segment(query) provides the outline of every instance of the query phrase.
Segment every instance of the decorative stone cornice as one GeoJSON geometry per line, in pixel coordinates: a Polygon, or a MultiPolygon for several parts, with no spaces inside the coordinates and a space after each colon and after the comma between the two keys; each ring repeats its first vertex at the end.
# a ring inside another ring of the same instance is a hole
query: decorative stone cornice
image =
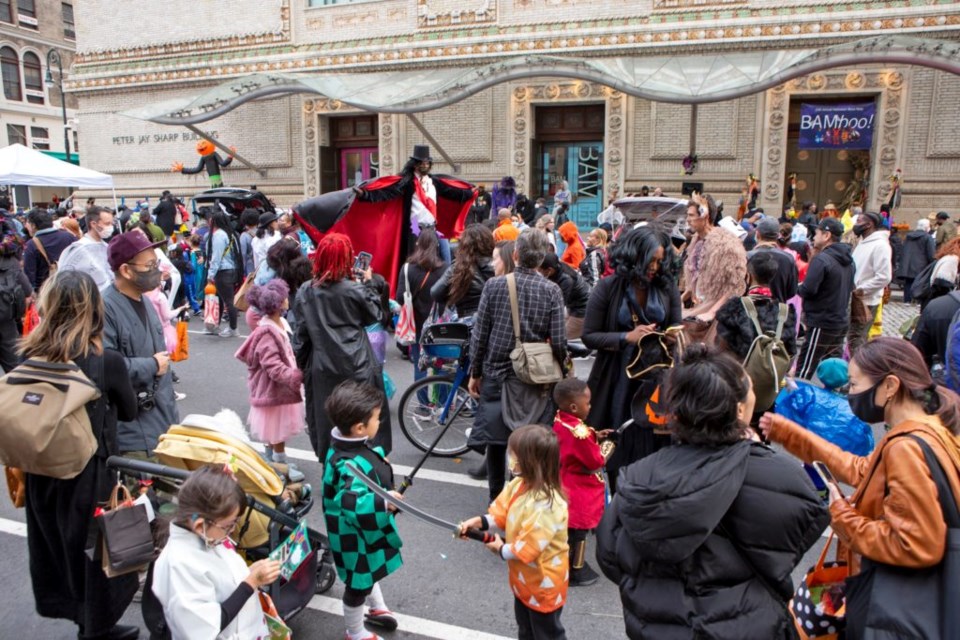
{"type": "Polygon", "coordinates": [[[518,34],[477,36],[474,29],[469,40],[459,40],[451,33],[447,39],[425,42],[413,35],[393,38],[390,47],[377,40],[287,46],[279,50],[264,45],[232,51],[213,49],[206,44],[184,51],[180,57],[107,64],[76,63],[68,89],[75,92],[137,86],[217,80],[255,72],[323,70],[328,71],[378,71],[461,65],[467,62],[484,61],[526,53],[589,56],[614,56],[691,53],[722,50],[743,51],[745,44],[750,50],[810,48],[823,44],[881,34],[922,32],[925,37],[960,39],[960,11],[954,10],[918,16],[899,16],[845,21],[831,14],[805,15],[805,22],[784,23],[778,16],[700,29],[689,29],[675,23],[656,29],[639,30],[627,20],[607,20],[603,29],[570,34],[545,28],[541,31],[518,34]]]}
{"type": "Polygon", "coordinates": [[[497,18],[497,0],[417,0],[417,23],[420,28],[452,27],[481,24],[495,23],[497,18]]]}

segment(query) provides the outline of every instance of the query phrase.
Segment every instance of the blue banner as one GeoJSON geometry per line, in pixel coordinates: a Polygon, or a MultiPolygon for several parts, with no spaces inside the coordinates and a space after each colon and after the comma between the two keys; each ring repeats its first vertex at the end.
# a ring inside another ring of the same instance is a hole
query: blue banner
{"type": "Polygon", "coordinates": [[[871,149],[876,109],[875,102],[837,104],[829,105],[801,103],[799,142],[799,149],[871,149]]]}

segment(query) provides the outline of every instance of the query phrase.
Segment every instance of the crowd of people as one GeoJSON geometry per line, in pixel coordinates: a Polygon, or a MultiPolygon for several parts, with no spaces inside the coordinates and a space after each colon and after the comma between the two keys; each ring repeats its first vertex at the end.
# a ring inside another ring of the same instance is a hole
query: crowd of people
{"type": "MultiPolygon", "coordinates": [[[[31,576],[39,615],[73,620],[82,638],[136,639],[138,630],[118,623],[138,587],[135,573],[109,579],[85,551],[95,509],[111,492],[105,459],[112,454],[151,461],[160,436],[180,420],[170,331],[179,316],[202,313],[205,288],[221,319],[206,331],[226,339],[239,335],[241,310],[250,333],[235,354],[248,370],[249,431],[269,462],[286,464],[285,443],[305,429],[323,472],[323,511],[343,594],[344,623],[349,640],[377,638],[364,625],[390,630],[398,626],[378,583],[402,567],[393,472],[387,459],[393,445],[385,346],[399,301],[411,299],[414,336],[406,350],[417,380],[426,375],[431,360],[421,357],[420,340],[428,324],[455,321],[470,326],[468,393],[475,399],[468,445],[485,459],[470,475],[487,480],[489,509],[463,522],[462,530],[498,528],[486,546],[507,563],[519,638],[566,638],[561,617],[570,587],[589,587],[601,578],[587,560],[591,532],[600,569],[621,591],[628,637],[793,638],[797,628],[791,573],[830,524],[849,572],[846,623],[849,639],[889,630],[874,614],[872,595],[853,597],[854,587],[885,565],[914,571],[939,566],[945,559],[948,526],[930,459],[942,467],[954,500],[960,495],[960,294],[957,287],[960,240],[947,213],[930,214],[898,244],[889,213],[804,206],[800,215],[769,216],[758,208],[732,219],[710,195],[691,195],[680,225],[654,220],[634,226],[607,211],[598,226],[582,230],[570,215],[573,196],[561,184],[553,209],[516,193],[514,180],[505,177],[489,194],[479,189],[460,237],[447,239],[423,221],[397,274],[377,274],[359,257],[349,236],[328,232],[314,245],[291,216],[249,209],[234,217],[219,209],[191,220],[168,192],[156,208],[126,215],[89,203],[75,230],[43,209],[31,210],[20,225],[4,211],[0,285],[14,291],[0,318],[0,365],[8,373],[25,357],[77,365],[103,394],[87,407],[98,450],[80,475],[69,480],[26,474],[26,507],[31,576]],[[796,381],[848,394],[841,412],[866,424],[886,424],[885,436],[865,457],[778,413],[796,381]],[[894,279],[922,310],[905,339],[874,337],[894,279]],[[855,492],[848,499],[839,483],[813,481],[801,463],[821,463],[855,492]],[[357,467],[393,495],[392,502],[376,497],[354,474],[357,467]],[[572,355],[594,357],[587,379],[575,377],[572,355]],[[825,368],[839,362],[846,385],[826,381],[825,368]],[[29,306],[41,318],[35,327],[20,326],[29,306]]],[[[185,482],[151,585],[175,638],[189,638],[198,624],[219,637],[259,638],[265,630],[254,592],[277,579],[277,563],[262,561],[247,567],[226,545],[245,501],[231,473],[208,467],[185,482]]],[[[415,408],[428,416],[436,399],[422,393],[415,408]]]]}

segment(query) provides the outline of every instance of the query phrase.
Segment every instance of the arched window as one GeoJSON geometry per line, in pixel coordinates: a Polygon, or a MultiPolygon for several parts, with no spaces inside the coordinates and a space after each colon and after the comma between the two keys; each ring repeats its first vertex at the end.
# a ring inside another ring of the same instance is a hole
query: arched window
{"type": "Polygon", "coordinates": [[[23,54],[23,75],[27,101],[33,104],[44,104],[45,100],[44,97],[43,74],[41,62],[38,56],[30,51],[23,54]]]}
{"type": "Polygon", "coordinates": [[[22,94],[20,78],[20,68],[18,55],[11,47],[2,47],[0,50],[0,72],[2,76],[4,95],[6,99],[20,101],[22,100],[22,94]]]}

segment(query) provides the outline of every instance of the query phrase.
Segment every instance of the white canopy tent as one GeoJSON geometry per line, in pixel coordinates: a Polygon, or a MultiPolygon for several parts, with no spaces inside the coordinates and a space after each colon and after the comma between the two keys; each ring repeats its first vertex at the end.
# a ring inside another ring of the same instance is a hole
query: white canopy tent
{"type": "MultiPolygon", "coordinates": [[[[110,188],[114,195],[114,203],[116,208],[116,197],[113,178],[109,175],[65,162],[19,144],[12,144],[0,150],[0,184],[34,186],[62,186],[110,188]]],[[[15,190],[12,191],[15,199],[15,190]]]]}

